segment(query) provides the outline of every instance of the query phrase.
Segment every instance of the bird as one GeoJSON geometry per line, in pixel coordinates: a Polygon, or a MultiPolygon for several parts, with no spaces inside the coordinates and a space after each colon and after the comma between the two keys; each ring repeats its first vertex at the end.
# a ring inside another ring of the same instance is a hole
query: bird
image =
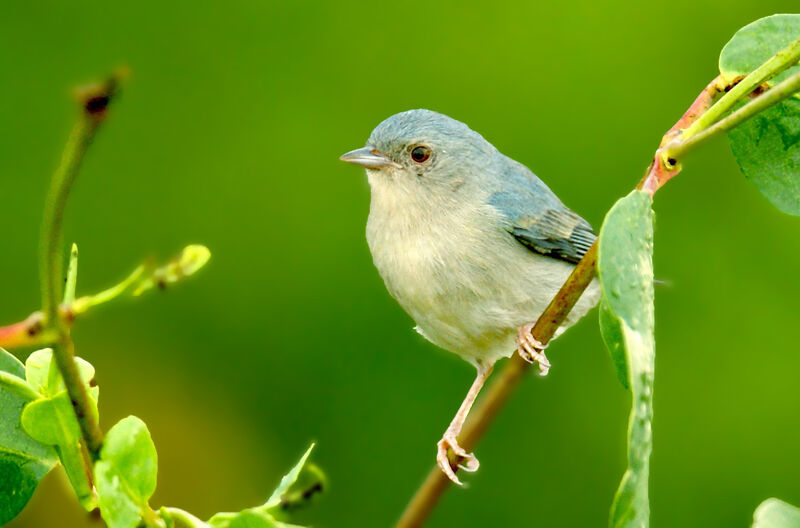
{"type": "MultiPolygon", "coordinates": [[[[430,342],[467,360],[478,372],[459,409],[437,445],[436,463],[450,480],[461,485],[455,469],[474,471],[480,466],[477,457],[459,446],[457,438],[472,406],[497,361],[518,352],[524,360],[538,365],[540,375],[546,375],[551,365],[542,346],[531,334],[532,326],[596,238],[589,223],[568,208],[529,168],[499,152],[492,144],[462,122],[432,110],[415,109],[395,114],[381,122],[372,132],[365,146],[341,155],[342,161],[364,167],[370,189],[370,204],[365,236],[376,268],[390,294],[416,323],[415,329],[430,342]],[[450,449],[455,454],[453,463],[447,455],[450,449]]],[[[596,305],[601,294],[597,281],[592,282],[554,336],[559,335],[596,305]]]]}

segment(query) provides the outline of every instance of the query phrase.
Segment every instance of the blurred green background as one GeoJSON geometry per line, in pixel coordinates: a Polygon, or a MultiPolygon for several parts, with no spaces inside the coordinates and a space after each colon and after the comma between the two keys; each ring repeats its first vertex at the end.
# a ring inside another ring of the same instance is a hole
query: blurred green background
{"type": "MultiPolygon", "coordinates": [[[[390,526],[434,461],[435,445],[473,378],[472,366],[424,341],[386,291],[371,262],[363,234],[370,196],[363,172],[336,160],[339,154],[363,145],[373,127],[393,113],[416,107],[432,108],[466,122],[507,154],[531,167],[572,207],[599,228],[606,209],[637,182],[661,137],[715,73],[719,50],[738,28],[759,17],[798,8],[796,0],[658,2],[577,0],[570,2],[427,3],[210,1],[139,2],[3,2],[0,10],[0,194],[2,198],[1,321],[17,321],[38,307],[37,240],[45,187],[75,116],[70,88],[125,64],[134,72],[88,157],[68,208],[67,238],[81,247],[79,293],[94,292],[125,276],[145,255],[170,256],[186,243],[204,243],[213,250],[212,262],[197,278],[173,290],[95,311],[73,331],[79,353],[97,366],[103,426],[133,413],[147,421],[159,451],[159,488],[152,504],[180,506],[202,517],[259,503],[312,440],[319,442],[314,458],[330,476],[329,494],[297,519],[320,528],[390,526]]],[[[800,252],[800,220],[780,214],[740,174],[724,139],[698,152],[657,199],[656,275],[669,283],[657,289],[657,372],[651,485],[653,526],[748,527],[754,506],[771,495],[800,505],[798,303],[800,252]]],[[[603,526],[625,463],[625,432],[629,403],[600,340],[595,311],[550,348],[551,376],[526,381],[476,451],[483,465],[465,489],[449,491],[429,523],[439,527],[603,526]]],[[[44,482],[13,528],[90,526],[56,471],[44,482]]]]}

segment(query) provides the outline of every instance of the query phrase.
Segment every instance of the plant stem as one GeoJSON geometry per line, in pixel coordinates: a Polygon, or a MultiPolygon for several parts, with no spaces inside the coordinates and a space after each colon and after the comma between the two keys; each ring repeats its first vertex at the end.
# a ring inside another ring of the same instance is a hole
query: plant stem
{"type": "Polygon", "coordinates": [[[790,97],[800,90],[800,72],[797,72],[768,91],[752,100],[728,116],[684,140],[677,139],[667,144],[664,150],[664,155],[674,159],[681,159],[699,144],[720,133],[728,131],[767,109],[790,97]]]}
{"type": "Polygon", "coordinates": [[[55,331],[56,338],[52,349],[58,368],[61,373],[87,448],[92,455],[96,456],[102,444],[103,435],[75,361],[74,347],[70,337],[69,327],[59,313],[59,303],[62,297],[63,271],[62,238],[64,210],[70,191],[86,152],[106,114],[108,104],[116,91],[118,78],[112,77],[105,82],[87,89],[80,94],[81,114],[71,134],[60,163],[53,176],[46,202],[40,245],[40,273],[44,326],[55,331]]]}
{"type": "Polygon", "coordinates": [[[167,512],[174,522],[176,520],[179,524],[188,528],[209,528],[208,524],[189,513],[181,509],[172,507],[164,507],[163,510],[167,512]]]}
{"type": "MultiPolygon", "coordinates": [[[[734,127],[767,108],[791,96],[798,88],[800,73],[796,74],[721,121],[715,121],[737,101],[766,79],[770,78],[797,61],[796,53],[800,53],[800,38],[790,46],[768,61],[739,84],[745,83],[738,91],[730,90],[727,95],[712,106],[715,95],[727,88],[719,76],[709,83],[681,118],[664,137],[645,176],[636,186],[653,196],[658,189],[682,170],[680,164],[669,161],[680,157],[693,148],[719,133],[734,127]]],[[[472,450],[519,383],[529,364],[515,355],[507,366],[487,390],[484,397],[467,421],[458,442],[468,451],[472,450]]],[[[594,277],[597,254],[596,242],[578,264],[537,321],[532,331],[533,338],[546,345],[594,277]]],[[[418,528],[426,520],[451,482],[436,465],[410,501],[397,524],[397,528],[418,528]]]]}
{"type": "Polygon", "coordinates": [[[744,78],[725,94],[717,103],[690,126],[682,131],[681,138],[687,139],[708,128],[736,105],[737,102],[767,81],[798,62],[800,58],[800,38],[798,38],[744,78]]]}

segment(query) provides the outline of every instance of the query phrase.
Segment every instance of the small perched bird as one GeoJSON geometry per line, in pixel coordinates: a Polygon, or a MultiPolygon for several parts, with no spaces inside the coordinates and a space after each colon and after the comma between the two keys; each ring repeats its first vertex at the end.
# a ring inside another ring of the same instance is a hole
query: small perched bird
{"type": "MultiPolygon", "coordinates": [[[[539,365],[541,376],[546,374],[550,366],[541,344],[532,337],[531,328],[577,263],[596,240],[589,223],[566,207],[546,185],[526,167],[504,155],[481,136],[462,123],[440,113],[421,109],[398,113],[376,126],[365,147],[341,155],[341,160],[365,167],[372,194],[366,236],[375,264],[390,293],[416,322],[416,330],[431,342],[464,358],[477,368],[478,374],[459,410],[438,444],[437,463],[449,478],[460,485],[447,454],[452,448],[464,470],[475,471],[479,465],[476,457],[459,446],[456,440],[472,405],[497,360],[518,351],[523,358],[539,365]]],[[[573,324],[597,303],[601,291],[595,282],[585,292],[556,335],[573,324]]]]}

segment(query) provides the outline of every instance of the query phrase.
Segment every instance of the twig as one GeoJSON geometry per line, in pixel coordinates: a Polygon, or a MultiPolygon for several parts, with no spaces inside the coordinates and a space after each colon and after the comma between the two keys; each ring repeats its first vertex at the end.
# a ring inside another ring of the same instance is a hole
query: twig
{"type": "Polygon", "coordinates": [[[762,95],[758,96],[736,111],[705,129],[684,140],[674,140],[665,147],[665,155],[674,159],[680,159],[699,144],[720,133],[728,131],[758,114],[791,96],[800,89],[800,72],[797,72],[762,95]]]}
{"type": "Polygon", "coordinates": [[[59,165],[54,174],[46,202],[40,249],[40,279],[42,292],[43,324],[46,329],[52,329],[55,333],[53,352],[59,370],[62,376],[87,448],[92,456],[96,456],[102,444],[103,435],[86,388],[81,378],[75,360],[74,347],[70,337],[69,327],[59,313],[59,304],[62,297],[63,272],[62,233],[64,210],[68,196],[85,154],[106,114],[108,105],[117,90],[118,79],[115,75],[105,82],[87,89],[80,93],[81,115],[72,132],[59,165]]]}
{"type": "Polygon", "coordinates": [[[683,139],[688,138],[707,128],[722,117],[726,113],[734,107],[737,102],[767,81],[798,62],[800,58],[800,38],[798,38],[744,78],[741,82],[736,83],[710,110],[701,116],[689,127],[683,127],[683,139]]]}
{"type": "MultiPolygon", "coordinates": [[[[712,104],[716,96],[729,88],[720,77],[715,78],[701,93],[682,117],[664,137],[645,176],[636,187],[653,196],[658,189],[681,171],[680,159],[693,147],[707,140],[715,134],[738,125],[764,109],[791,96],[800,86],[795,84],[795,75],[767,92],[770,96],[761,95],[738,111],[717,122],[721,116],[766,79],[770,78],[791,64],[774,58],[739,82],[744,87],[727,93],[722,108],[712,104]],[[709,113],[709,118],[703,120],[705,128],[694,130],[691,136],[681,134],[709,113]],[[691,141],[689,148],[684,146],[691,141]]],[[[532,331],[533,337],[546,346],[593,278],[596,270],[597,246],[596,242],[578,264],[537,321],[532,331]]],[[[468,451],[472,450],[519,383],[530,364],[515,355],[491,386],[464,426],[459,442],[468,451]]],[[[422,526],[451,482],[439,468],[435,466],[410,501],[397,524],[397,528],[416,528],[422,526]]],[[[797,46],[796,52],[800,52],[800,40],[792,44],[797,46]]]]}

